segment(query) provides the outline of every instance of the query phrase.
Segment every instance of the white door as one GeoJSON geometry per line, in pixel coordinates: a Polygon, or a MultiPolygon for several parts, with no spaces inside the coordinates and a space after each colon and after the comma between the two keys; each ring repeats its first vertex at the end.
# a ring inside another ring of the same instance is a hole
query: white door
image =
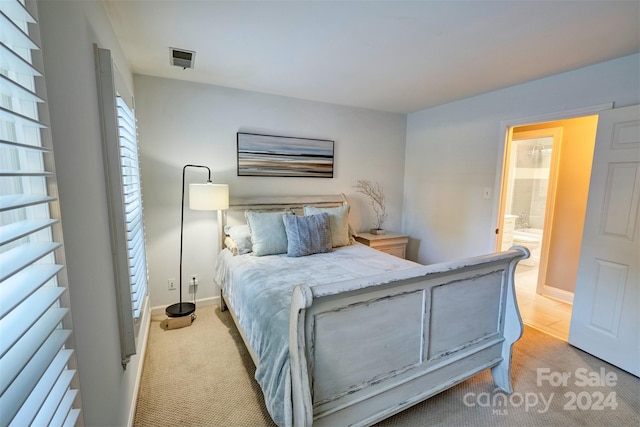
{"type": "Polygon", "coordinates": [[[580,258],[569,339],[569,343],[593,355],[636,375],[640,376],[640,261],[639,214],[638,210],[640,198],[640,106],[633,106],[610,110],[600,113],[580,258]]]}

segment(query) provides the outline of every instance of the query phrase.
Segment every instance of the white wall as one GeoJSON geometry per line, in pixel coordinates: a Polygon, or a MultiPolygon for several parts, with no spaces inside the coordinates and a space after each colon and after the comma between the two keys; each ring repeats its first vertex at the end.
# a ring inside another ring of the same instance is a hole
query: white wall
{"type": "Polygon", "coordinates": [[[111,251],[102,152],[93,43],[110,50],[121,73],[132,92],[133,80],[101,2],[93,1],[45,1],[38,3],[40,18],[45,69],[64,237],[77,359],[85,426],[122,426],[127,424],[132,405],[135,401],[135,383],[140,365],[140,356],[134,356],[124,372],[121,362],[113,265],[111,251]]]}
{"type": "MultiPolygon", "coordinates": [[[[351,222],[356,230],[372,228],[373,214],[362,196],[354,192],[353,187],[358,179],[370,179],[381,183],[387,193],[389,218],[384,227],[391,230],[400,230],[401,219],[406,116],[327,104],[201,84],[135,75],[136,114],[138,118],[146,235],[148,244],[151,302],[154,307],[165,306],[178,301],[178,291],[168,291],[167,279],[179,277],[180,207],[182,168],[185,164],[207,165],[212,171],[213,182],[229,184],[232,197],[260,195],[346,194],[352,205],[351,222]],[[335,141],[334,178],[237,177],[236,136],[237,131],[243,131],[277,135],[327,139],[335,141]]],[[[219,295],[213,284],[213,260],[218,240],[215,212],[190,211],[187,207],[185,214],[183,277],[184,294],[189,302],[191,296],[187,294],[189,273],[198,273],[200,284],[198,298],[209,298],[219,295]]],[[[187,169],[187,181],[205,181],[206,170],[187,169]]]]}
{"type": "Polygon", "coordinates": [[[431,263],[491,252],[494,248],[495,212],[499,198],[496,176],[497,166],[504,140],[501,123],[612,102],[618,107],[640,103],[640,59],[638,54],[607,62],[414,113],[408,116],[405,173],[403,232],[412,235],[408,256],[422,263],[431,263]],[[491,198],[485,200],[482,196],[484,187],[492,188],[491,198]]]}

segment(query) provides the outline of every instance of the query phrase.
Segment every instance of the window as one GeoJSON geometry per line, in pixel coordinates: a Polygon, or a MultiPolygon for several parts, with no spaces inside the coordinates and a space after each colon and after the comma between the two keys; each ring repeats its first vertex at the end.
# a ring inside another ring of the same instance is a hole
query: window
{"type": "Polygon", "coordinates": [[[80,414],[67,287],[53,157],[49,131],[46,126],[48,111],[43,96],[45,92],[44,75],[38,70],[42,63],[34,2],[0,1],[0,180],[0,425],[75,425],[80,414]]]}
{"type": "Polygon", "coordinates": [[[124,213],[126,225],[128,260],[128,265],[131,293],[133,320],[138,323],[141,319],[144,299],[147,293],[147,274],[146,251],[143,222],[141,182],[139,167],[137,137],[135,118],[134,113],[129,107],[121,96],[117,95],[116,99],[118,119],[120,158],[122,177],[122,190],[124,197],[124,213]]]}
{"type": "Polygon", "coordinates": [[[116,280],[116,294],[118,299],[122,364],[125,369],[131,356],[136,354],[136,340],[146,301],[147,289],[147,278],[146,249],[143,222],[142,197],[139,168],[136,123],[133,110],[126,102],[131,96],[120,96],[127,91],[119,78],[112,61],[110,51],[96,46],[95,50],[98,81],[98,94],[101,111],[106,180],[109,187],[108,198],[112,251],[114,255],[114,269],[116,280]]]}

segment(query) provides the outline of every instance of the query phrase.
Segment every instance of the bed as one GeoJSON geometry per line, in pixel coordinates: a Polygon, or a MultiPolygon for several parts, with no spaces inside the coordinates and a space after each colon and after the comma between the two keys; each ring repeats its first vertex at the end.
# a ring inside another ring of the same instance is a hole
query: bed
{"type": "Polygon", "coordinates": [[[426,266],[386,254],[353,241],[348,224],[349,207],[343,195],[295,197],[262,197],[232,200],[220,226],[224,227],[225,247],[215,260],[215,280],[221,291],[221,310],[228,309],[256,366],[256,378],[262,389],[268,411],[279,426],[330,425],[371,425],[430,397],[486,369],[491,369],[496,386],[511,393],[510,369],[512,345],[520,338],[523,329],[514,293],[514,273],[517,262],[530,256],[525,248],[515,247],[508,251],[426,266]],[[329,249],[324,244],[302,255],[290,246],[301,237],[289,230],[309,223],[314,241],[331,234],[329,249]],[[281,238],[282,229],[273,232],[284,219],[287,249],[270,248],[281,238]]]}

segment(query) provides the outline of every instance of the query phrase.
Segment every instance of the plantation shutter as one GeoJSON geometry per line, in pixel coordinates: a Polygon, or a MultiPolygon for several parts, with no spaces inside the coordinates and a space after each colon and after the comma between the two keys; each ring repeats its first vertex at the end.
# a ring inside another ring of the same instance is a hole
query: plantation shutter
{"type": "Polygon", "coordinates": [[[137,134],[134,113],[124,101],[122,97],[118,95],[116,100],[118,121],[121,165],[127,240],[133,318],[136,322],[140,320],[144,298],[147,293],[147,268],[144,229],[143,224],[141,184],[138,155],[137,134]]]}
{"type": "Polygon", "coordinates": [[[55,425],[75,425],[80,413],[71,327],[61,230],[51,139],[46,123],[49,117],[45,97],[46,92],[42,70],[42,57],[39,51],[39,34],[35,1],[1,0],[0,5],[0,305],[0,426],[55,425]]]}
{"type": "Polygon", "coordinates": [[[147,293],[147,275],[146,252],[143,219],[141,184],[139,168],[136,124],[134,112],[119,94],[117,87],[122,91],[126,91],[113,64],[110,51],[94,46],[95,50],[99,102],[101,113],[106,181],[108,186],[108,203],[115,278],[116,294],[118,301],[118,318],[120,334],[121,362],[125,369],[132,355],[136,354],[136,342],[147,293]]]}

